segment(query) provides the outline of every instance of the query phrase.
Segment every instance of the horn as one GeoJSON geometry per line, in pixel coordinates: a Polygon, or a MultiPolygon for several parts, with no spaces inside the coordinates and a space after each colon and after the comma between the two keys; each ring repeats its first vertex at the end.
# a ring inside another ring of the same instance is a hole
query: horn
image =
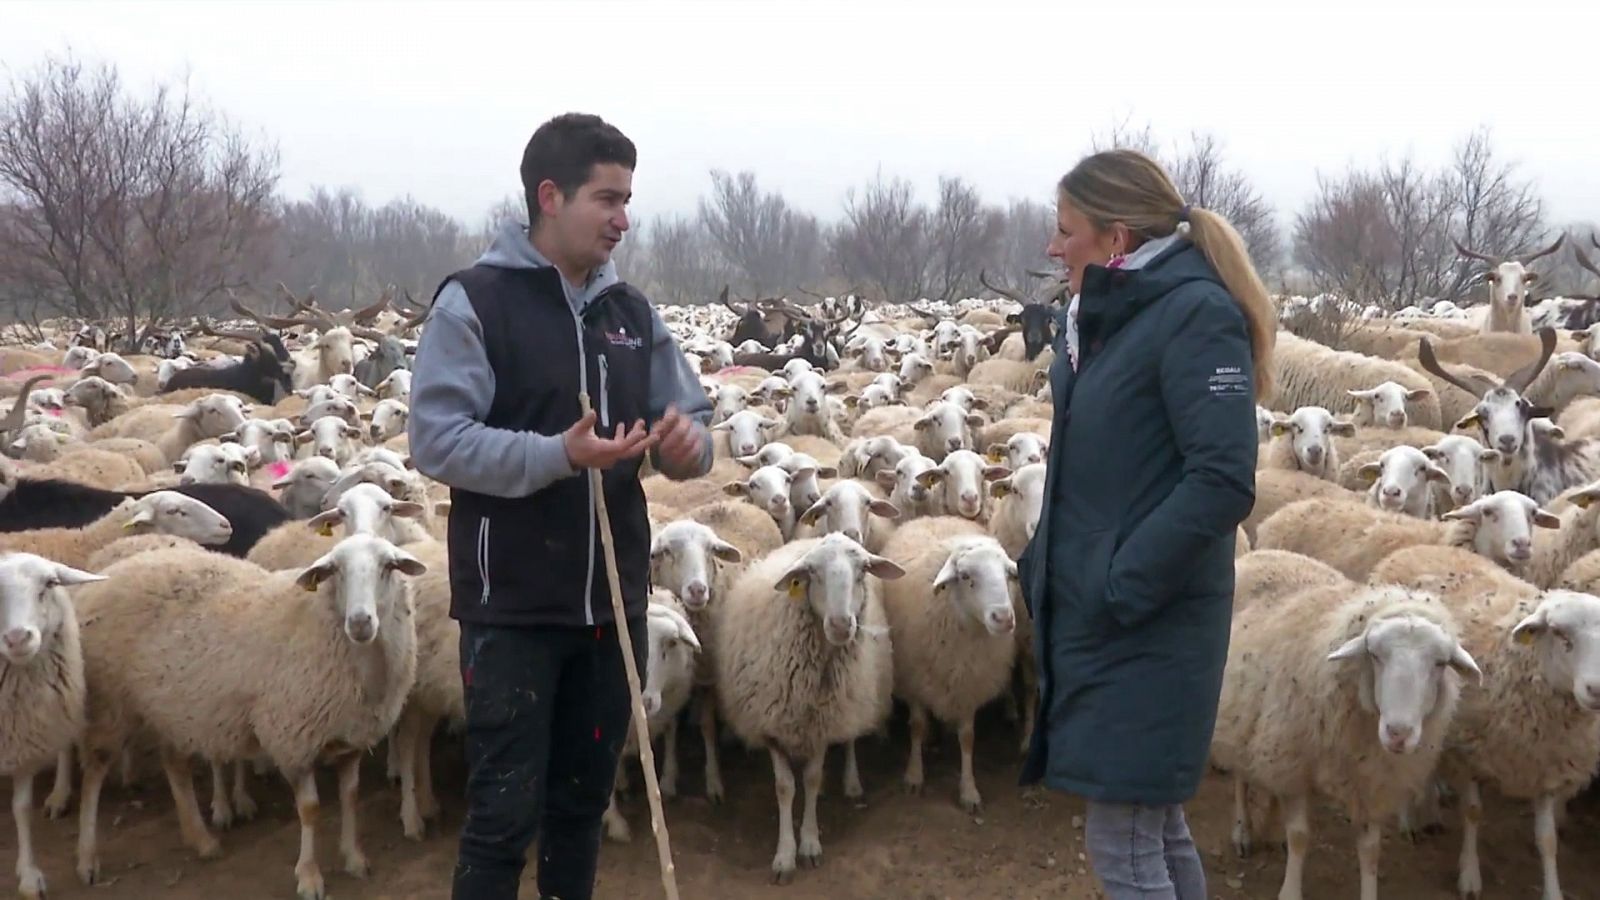
{"type": "Polygon", "coordinates": [[[295,317],[294,318],[265,315],[256,312],[239,300],[230,289],[229,294],[229,305],[237,312],[249,318],[266,327],[273,328],[289,328],[301,325],[314,324],[309,318],[295,317]]]}
{"type": "Polygon", "coordinates": [[[1562,234],[1547,248],[1543,250],[1526,257],[1522,257],[1520,261],[1526,266],[1539,259],[1555,252],[1561,247],[1564,242],[1566,235],[1562,234]]]}
{"type": "Polygon", "coordinates": [[[1478,386],[1459,376],[1450,373],[1441,366],[1436,357],[1429,338],[1423,337],[1420,342],[1418,357],[1420,363],[1424,369],[1475,397],[1482,397],[1486,392],[1482,387],[1478,386]]]}
{"type": "Polygon", "coordinates": [[[1452,237],[1451,241],[1461,256],[1479,260],[1493,266],[1498,264],[1500,260],[1482,253],[1470,250],[1461,244],[1460,241],[1452,237]]]}
{"type": "Polygon", "coordinates": [[[979,279],[980,283],[987,289],[1007,298],[1020,303],[1028,302],[1021,297],[1007,290],[1000,288],[987,280],[986,269],[980,269],[979,279]]]}
{"type": "Polygon", "coordinates": [[[199,323],[199,329],[202,333],[216,337],[251,342],[260,340],[262,334],[259,330],[255,333],[218,328],[206,317],[201,317],[199,323]]]}
{"type": "Polygon", "coordinates": [[[366,307],[356,311],[350,315],[351,324],[356,323],[369,323],[378,315],[389,306],[394,295],[395,287],[391,283],[376,302],[366,307]]]}
{"type": "Polygon", "coordinates": [[[719,296],[719,301],[737,316],[743,317],[750,307],[748,303],[745,304],[745,308],[741,309],[735,306],[729,298],[730,285],[725,285],[719,296]]]}
{"type": "MultiPolygon", "coordinates": [[[[1576,243],[1571,247],[1578,263],[1581,267],[1593,274],[1600,276],[1600,270],[1582,249],[1576,243]]],[[[1596,241],[1597,245],[1600,246],[1600,241],[1591,234],[1591,241],[1596,241]]]]}
{"type": "Polygon", "coordinates": [[[1504,386],[1511,388],[1520,393],[1526,389],[1543,369],[1553,353],[1557,340],[1555,330],[1548,326],[1538,331],[1541,342],[1541,352],[1537,361],[1528,366],[1518,370],[1505,379],[1504,386]]]}
{"type": "Polygon", "coordinates": [[[13,407],[6,416],[4,420],[0,420],[0,433],[6,433],[13,432],[24,424],[27,406],[34,386],[39,382],[49,380],[52,376],[43,374],[30,377],[24,384],[13,407]]]}

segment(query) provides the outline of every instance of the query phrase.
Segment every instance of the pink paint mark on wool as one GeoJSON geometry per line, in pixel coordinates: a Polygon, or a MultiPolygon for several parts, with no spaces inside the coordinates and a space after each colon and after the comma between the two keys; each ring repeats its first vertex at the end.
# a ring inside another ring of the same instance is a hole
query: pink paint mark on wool
{"type": "Polygon", "coordinates": [[[268,470],[275,479],[279,479],[285,477],[289,472],[291,467],[289,461],[279,460],[268,465],[268,470]]]}

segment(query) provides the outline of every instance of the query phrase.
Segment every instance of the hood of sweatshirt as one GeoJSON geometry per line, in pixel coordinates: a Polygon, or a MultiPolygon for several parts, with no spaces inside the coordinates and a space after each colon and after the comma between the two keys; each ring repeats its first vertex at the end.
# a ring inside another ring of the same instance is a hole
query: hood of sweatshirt
{"type": "MultiPolygon", "coordinates": [[[[477,260],[478,264],[510,269],[536,269],[552,267],[553,263],[540,252],[530,240],[526,226],[514,219],[507,219],[498,227],[489,246],[477,260]]],[[[573,285],[563,276],[561,281],[566,298],[573,311],[581,313],[596,296],[620,281],[614,261],[608,259],[605,263],[591,272],[587,282],[582,286],[573,285]]]]}

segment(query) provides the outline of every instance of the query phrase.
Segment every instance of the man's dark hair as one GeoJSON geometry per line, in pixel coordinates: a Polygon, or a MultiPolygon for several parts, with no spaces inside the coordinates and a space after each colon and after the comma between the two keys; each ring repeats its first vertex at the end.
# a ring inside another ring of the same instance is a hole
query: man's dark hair
{"type": "Polygon", "coordinates": [[[594,114],[568,113],[549,120],[537,129],[525,147],[520,170],[528,211],[530,229],[536,224],[540,213],[537,191],[539,184],[546,180],[553,181],[568,201],[590,177],[594,164],[615,163],[632,170],[636,167],[636,148],[632,141],[618,129],[594,114]]]}

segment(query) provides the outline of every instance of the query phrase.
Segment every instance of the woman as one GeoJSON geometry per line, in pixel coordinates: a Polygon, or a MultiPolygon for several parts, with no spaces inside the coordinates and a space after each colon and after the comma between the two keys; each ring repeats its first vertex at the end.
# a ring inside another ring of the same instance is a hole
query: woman
{"type": "Polygon", "coordinates": [[[1205,771],[1230,636],[1235,528],[1253,508],[1257,443],[1255,402],[1268,393],[1276,322],[1267,293],[1232,225],[1214,212],[1188,206],[1160,166],[1140,153],[1118,150],[1086,157],[1059,182],[1057,228],[1048,252],[1063,265],[1075,298],[1061,322],[1051,377],[1055,408],[1044,508],[1038,528],[1020,562],[1025,595],[1035,619],[1042,724],[1035,730],[1022,779],[1087,797],[1086,844],[1093,864],[1111,899],[1156,897],[1205,900],[1205,877],[1181,807],[1196,792],[1205,771]]]}

